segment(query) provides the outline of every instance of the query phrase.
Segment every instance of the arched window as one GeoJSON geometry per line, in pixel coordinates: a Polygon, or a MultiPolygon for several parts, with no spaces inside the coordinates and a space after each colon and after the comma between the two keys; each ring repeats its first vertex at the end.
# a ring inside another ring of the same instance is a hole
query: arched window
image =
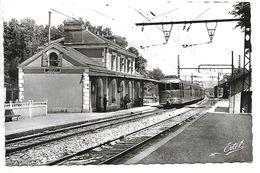
{"type": "Polygon", "coordinates": [[[51,52],[49,55],[49,66],[54,66],[54,67],[58,66],[59,63],[58,56],[55,52],[51,52]]]}

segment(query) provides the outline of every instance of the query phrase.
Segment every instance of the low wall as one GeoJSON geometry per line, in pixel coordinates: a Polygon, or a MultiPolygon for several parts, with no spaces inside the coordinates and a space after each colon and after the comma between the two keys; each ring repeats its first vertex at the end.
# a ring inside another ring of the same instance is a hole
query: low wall
{"type": "Polygon", "coordinates": [[[158,97],[144,97],[143,102],[146,103],[154,103],[160,101],[156,98],[158,97]]]}
{"type": "Polygon", "coordinates": [[[231,97],[230,97],[229,101],[229,105],[230,109],[229,108],[229,113],[234,113],[232,114],[236,113],[240,113],[241,96],[241,91],[240,93],[238,93],[235,95],[231,97]]]}
{"type": "Polygon", "coordinates": [[[45,102],[35,102],[29,101],[31,102],[14,103],[10,102],[11,103],[6,103],[4,106],[5,110],[13,110],[14,114],[19,115],[21,115],[21,118],[29,118],[39,116],[43,116],[47,115],[47,101],[45,102]]]}

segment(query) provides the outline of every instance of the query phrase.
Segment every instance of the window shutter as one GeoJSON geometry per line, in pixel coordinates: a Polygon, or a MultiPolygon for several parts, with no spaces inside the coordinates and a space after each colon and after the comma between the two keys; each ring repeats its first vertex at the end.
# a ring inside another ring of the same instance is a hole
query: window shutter
{"type": "Polygon", "coordinates": [[[42,58],[42,65],[43,67],[47,67],[48,65],[48,57],[46,53],[43,53],[42,58]]]}
{"type": "Polygon", "coordinates": [[[63,54],[61,52],[58,56],[58,67],[61,67],[62,65],[62,60],[63,54]]]}

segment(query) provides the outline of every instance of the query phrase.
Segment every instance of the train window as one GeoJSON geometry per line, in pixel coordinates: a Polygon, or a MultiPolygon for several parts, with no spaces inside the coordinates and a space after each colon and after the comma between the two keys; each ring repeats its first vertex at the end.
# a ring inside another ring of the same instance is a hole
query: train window
{"type": "Polygon", "coordinates": [[[181,83],[180,88],[182,91],[184,89],[183,84],[184,83],[181,83]]]}
{"type": "Polygon", "coordinates": [[[159,90],[161,91],[165,90],[165,85],[166,84],[162,83],[160,84],[159,85],[159,90]]]}
{"type": "Polygon", "coordinates": [[[172,84],[168,83],[166,85],[166,90],[171,90],[171,85],[172,84]]]}
{"type": "Polygon", "coordinates": [[[179,88],[179,83],[172,83],[172,89],[174,90],[178,90],[179,88]]]}

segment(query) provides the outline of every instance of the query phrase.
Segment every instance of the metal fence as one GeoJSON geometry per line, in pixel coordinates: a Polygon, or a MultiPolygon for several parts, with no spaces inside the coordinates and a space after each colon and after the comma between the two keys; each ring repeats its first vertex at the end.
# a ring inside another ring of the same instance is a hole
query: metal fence
{"type": "Polygon", "coordinates": [[[19,115],[21,115],[22,118],[29,118],[37,116],[43,116],[47,115],[47,101],[43,102],[35,102],[31,101],[27,102],[14,102],[14,104],[11,100],[10,102],[5,104],[4,107],[5,110],[13,110],[14,114],[19,115]]]}

